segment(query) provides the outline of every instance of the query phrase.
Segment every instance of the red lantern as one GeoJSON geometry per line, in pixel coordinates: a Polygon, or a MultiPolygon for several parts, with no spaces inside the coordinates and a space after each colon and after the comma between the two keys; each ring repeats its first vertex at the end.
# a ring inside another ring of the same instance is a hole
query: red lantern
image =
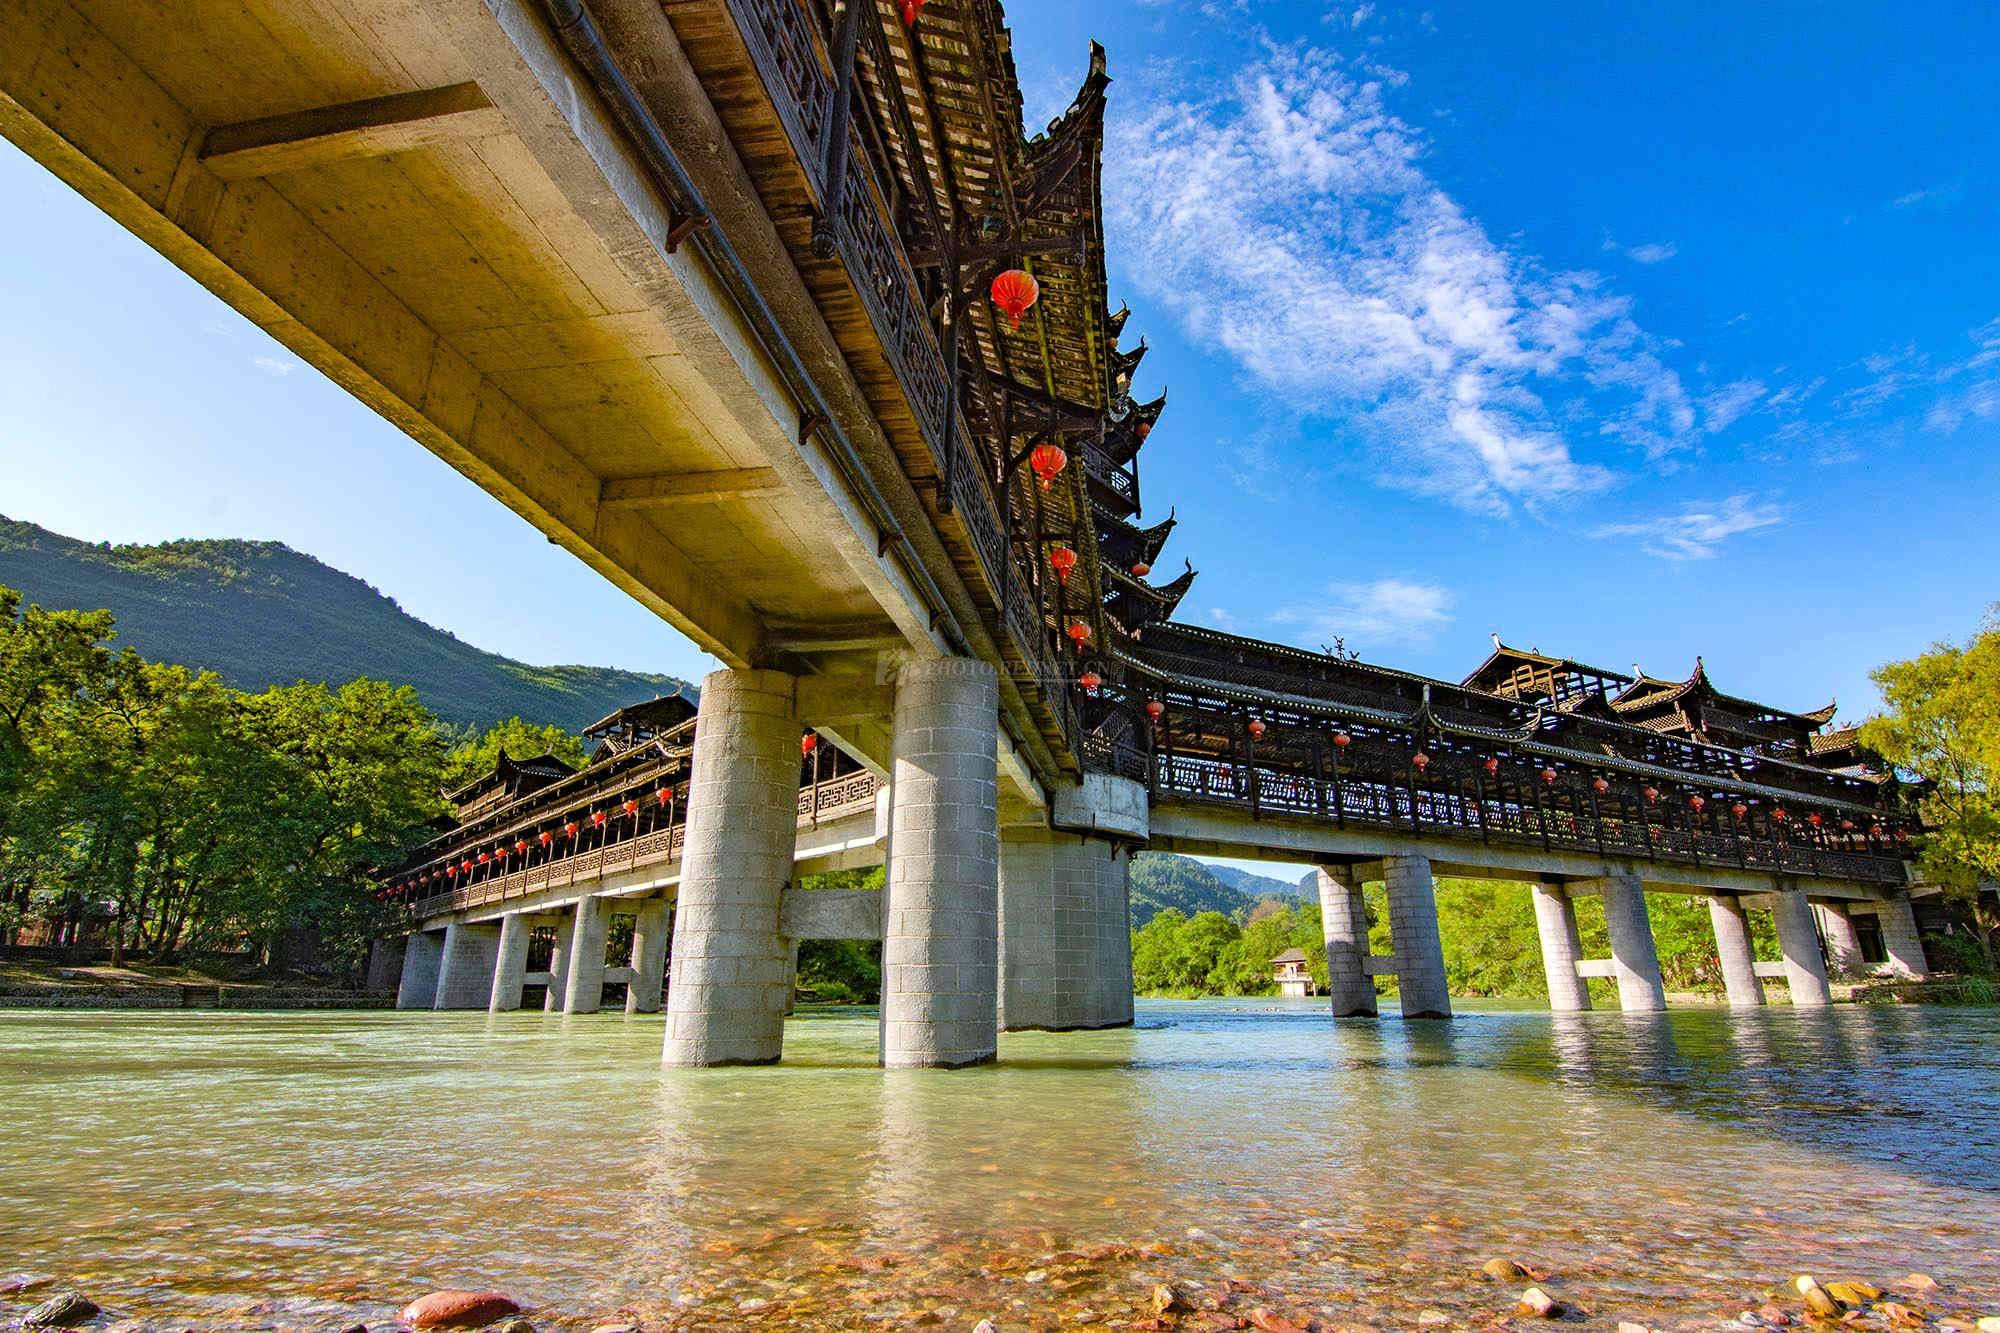
{"type": "Polygon", "coordinates": [[[636,815],[640,805],[636,799],[627,799],[623,804],[623,810],[629,816],[636,815]]]}
{"type": "Polygon", "coordinates": [[[1150,719],[1157,723],[1163,716],[1165,709],[1163,702],[1157,699],[1152,699],[1147,701],[1144,707],[1146,712],[1150,719]]]}
{"type": "Polygon", "coordinates": [[[601,826],[605,823],[606,817],[605,812],[601,811],[593,811],[591,814],[591,821],[594,826],[601,826]]]}
{"type": "Polygon", "coordinates": [[[1642,794],[1645,800],[1649,805],[1657,802],[1660,794],[1657,788],[1650,786],[1644,788],[1642,794]]]}
{"type": "Polygon", "coordinates": [[[541,845],[545,847],[551,844],[553,840],[553,836],[548,830],[543,830],[538,835],[537,840],[541,845]]]}
{"type": "Polygon", "coordinates": [[[1853,831],[1856,826],[1852,819],[1843,818],[1840,823],[1840,827],[1844,833],[1853,831]]]}
{"type": "Polygon", "coordinates": [[[1151,567],[1146,561],[1140,561],[1131,566],[1131,574],[1137,578],[1144,578],[1150,573],[1151,567]]]}
{"type": "Polygon", "coordinates": [[[491,856],[486,851],[481,851],[476,858],[479,864],[486,864],[491,860],[491,856]]]}
{"type": "Polygon", "coordinates": [[[902,0],[900,11],[902,20],[907,27],[912,27],[917,20],[927,0],[902,0]]]}
{"type": "Polygon", "coordinates": [[[1067,635],[1073,642],[1079,655],[1084,651],[1084,647],[1091,635],[1091,628],[1085,621],[1075,620],[1070,623],[1066,631],[1067,635]]]}
{"type": "Polygon", "coordinates": [[[817,747],[818,742],[816,734],[808,732],[801,737],[800,746],[802,758],[809,757],[817,747]]]}
{"type": "Polygon", "coordinates": [[[1731,806],[1731,814],[1738,821],[1745,819],[1748,813],[1748,806],[1740,801],[1731,806]]]}
{"type": "Polygon", "coordinates": [[[1351,744],[1351,738],[1349,734],[1343,731],[1336,732],[1332,738],[1333,745],[1339,750],[1343,750],[1351,744]]]}
{"type": "Polygon", "coordinates": [[[524,855],[530,850],[530,843],[524,838],[517,839],[516,850],[518,854],[524,855]]]}
{"type": "Polygon", "coordinates": [[[1777,822],[1782,823],[1788,820],[1788,813],[1783,807],[1773,808],[1770,818],[1777,822]]]}
{"type": "Polygon", "coordinates": [[[1420,774],[1426,770],[1430,762],[1430,758],[1426,753],[1419,751],[1413,755],[1411,762],[1420,774]]]}
{"type": "Polygon", "coordinates": [[[466,874],[471,874],[474,869],[474,864],[472,860],[468,859],[461,863],[461,871],[466,874]]]}
{"type": "Polygon", "coordinates": [[[1078,685],[1088,694],[1095,697],[1102,683],[1101,675],[1093,671],[1087,671],[1078,678],[1078,685]]]}
{"type": "Polygon", "coordinates": [[[991,300],[1009,317],[1011,327],[1018,329],[1022,315],[1038,301],[1039,285],[1033,275],[1021,269],[1010,269],[996,276],[991,285],[991,300]]]}
{"type": "Polygon", "coordinates": [[[1247,729],[1252,739],[1261,739],[1267,731],[1267,724],[1260,719],[1252,718],[1247,725],[1247,729]]]}
{"type": "Polygon", "coordinates": [[[1049,557],[1050,563],[1057,573],[1060,582],[1066,584],[1071,571],[1075,567],[1078,557],[1074,550],[1065,546],[1057,546],[1051,550],[1049,557]]]}
{"type": "Polygon", "coordinates": [[[565,833],[573,839],[579,834],[579,824],[573,820],[565,823],[564,828],[565,833]]]}
{"type": "Polygon", "coordinates": [[[444,873],[450,878],[454,878],[458,875],[459,871],[457,866],[447,866],[444,873]]]}
{"type": "Polygon", "coordinates": [[[1880,823],[1871,825],[1869,832],[1871,837],[1878,838],[1882,838],[1884,830],[1880,823]]]}
{"type": "Polygon", "coordinates": [[[1545,784],[1552,786],[1557,782],[1559,775],[1557,771],[1551,767],[1545,767],[1541,772],[1540,776],[1545,784]]]}
{"type": "Polygon", "coordinates": [[[670,789],[660,789],[656,794],[656,802],[659,806],[664,807],[668,805],[671,799],[672,794],[670,789]]]}
{"type": "Polygon", "coordinates": [[[1704,807],[1705,803],[1704,798],[1699,795],[1694,795],[1689,798],[1688,803],[1691,809],[1699,814],[1704,807]]]}
{"type": "Polygon", "coordinates": [[[1047,441],[1035,446],[1029,455],[1029,466],[1039,479],[1043,490],[1048,490],[1054,478],[1065,469],[1068,459],[1067,453],[1058,445],[1047,441]]]}
{"type": "Polygon", "coordinates": [[[1601,796],[1609,792],[1610,786],[1609,780],[1600,775],[1593,779],[1592,786],[1594,791],[1601,796]]]}
{"type": "Polygon", "coordinates": [[[1807,817],[1807,821],[1813,828],[1818,828],[1823,824],[1822,816],[1817,812],[1811,812],[1807,817]]]}
{"type": "Polygon", "coordinates": [[[1482,766],[1489,777],[1496,776],[1500,766],[1500,760],[1496,757],[1490,756],[1483,760],[1482,766]]]}

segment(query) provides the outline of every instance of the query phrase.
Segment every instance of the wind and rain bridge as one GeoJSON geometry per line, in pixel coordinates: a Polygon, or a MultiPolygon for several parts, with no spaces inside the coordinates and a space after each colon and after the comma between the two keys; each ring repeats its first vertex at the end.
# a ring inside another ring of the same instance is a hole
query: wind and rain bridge
{"type": "Polygon", "coordinates": [[[1394,974],[1405,1016],[1449,1014],[1432,881],[1440,873],[1531,882],[1554,1006],[1587,1007],[1586,977],[1612,976],[1627,1010],[1665,1003],[1644,895],[1707,896],[1733,1004],[1763,1004],[1760,972],[1781,972],[1797,1005],[1826,1003],[1829,973],[1876,953],[1910,975],[1926,968],[1911,909],[1907,795],[1824,710],[1796,713],[1727,694],[1706,673],[1621,673],[1503,645],[1459,683],[1176,622],[1194,573],[1158,574],[1175,520],[1144,520],[1138,461],[1166,406],[1131,393],[1145,351],[1108,295],[1100,193],[1107,64],[1095,46],[1070,108],[1030,135],[998,0],[246,0],[15,0],[0,10],[0,131],[229,304],[724,662],[698,696],[640,703],[601,722],[583,772],[520,758],[456,795],[458,819],[383,886],[409,909],[411,934],[377,958],[409,1007],[514,1009],[538,985],[553,1009],[588,1013],[621,981],[633,1011],[665,1010],[665,1060],[693,1066],[778,1060],[799,940],[874,938],[883,943],[882,1063],[952,1067],[992,1060],[1002,1028],[1098,1028],[1132,1021],[1126,866],[1138,847],[1317,864],[1336,1016],[1374,1012],[1374,977],[1394,974]],[[800,872],[886,864],[882,891],[798,891],[800,872]],[[1573,904],[1602,898],[1613,956],[1581,958],[1573,904]],[[1361,887],[1383,882],[1394,950],[1371,954],[1361,887]],[[1773,912],[1784,963],[1753,963],[1747,912],[1773,912]],[[615,917],[630,917],[630,956],[606,958],[615,917]]]}

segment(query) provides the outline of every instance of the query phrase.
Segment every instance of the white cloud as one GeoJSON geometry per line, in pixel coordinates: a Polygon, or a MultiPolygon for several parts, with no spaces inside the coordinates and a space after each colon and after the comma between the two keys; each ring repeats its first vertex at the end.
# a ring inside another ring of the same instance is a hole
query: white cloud
{"type": "Polygon", "coordinates": [[[1690,502],[1675,514],[1643,521],[1605,525],[1589,534],[1598,539],[1640,538],[1643,550],[1659,558],[1680,561],[1712,558],[1721,544],[1732,537],[1770,527],[1782,521],[1785,513],[1778,504],[1738,494],[1717,502],[1690,502]]]}
{"type": "Polygon", "coordinates": [[[1628,248],[1625,253],[1629,258],[1643,265],[1653,265],[1664,262],[1676,256],[1678,252],[1677,244],[1670,243],[1647,243],[1628,248]]]}
{"type": "Polygon", "coordinates": [[[1149,297],[1172,309],[1194,339],[1232,355],[1263,388],[1302,413],[1345,417],[1361,440],[1377,447],[1380,479],[1491,515],[1600,490],[1614,480],[1607,466],[1578,457],[1571,439],[1592,440],[1588,423],[1558,419],[1550,394],[1584,397],[1597,421],[1596,435],[1657,457],[1695,443],[1697,415],[1689,394],[1617,297],[1593,273],[1555,273],[1500,247],[1423,169],[1421,135],[1386,109],[1381,78],[1359,78],[1327,52],[1294,45],[1270,50],[1218,97],[1164,103],[1144,118],[1113,123],[1105,192],[1117,253],[1149,297]]]}
{"type": "Polygon", "coordinates": [[[1451,619],[1452,594],[1440,586],[1391,577],[1367,583],[1335,583],[1327,586],[1325,602],[1280,609],[1269,618],[1274,624],[1296,627],[1295,640],[1317,647],[1330,644],[1337,638],[1348,640],[1364,639],[1377,643],[1425,643],[1451,619]]]}
{"type": "Polygon", "coordinates": [[[1713,434],[1726,430],[1766,396],[1767,388],[1760,380],[1741,380],[1721,387],[1703,396],[1700,402],[1703,431],[1713,434]]]}
{"type": "Polygon", "coordinates": [[[1959,184],[1953,183],[1908,191],[1891,201],[1891,208],[1905,210],[1925,205],[1944,207],[1956,202],[1962,193],[1959,184]]]}
{"type": "Polygon", "coordinates": [[[253,367],[273,377],[284,377],[291,374],[297,363],[289,357],[271,354],[253,356],[250,360],[253,367]]]}

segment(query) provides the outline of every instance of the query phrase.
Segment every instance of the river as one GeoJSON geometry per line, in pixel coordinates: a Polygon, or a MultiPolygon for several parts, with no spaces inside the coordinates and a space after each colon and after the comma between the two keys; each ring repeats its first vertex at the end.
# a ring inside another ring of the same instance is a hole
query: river
{"type": "Polygon", "coordinates": [[[1143,1002],[1134,1030],[1004,1036],[998,1066],[949,1074],[877,1071],[871,1013],[811,1013],[789,1024],[784,1066],[716,1071],[662,1070],[658,1017],[360,1013],[0,1012],[0,1270],[64,1278],[135,1329],[385,1327],[405,1300],[439,1286],[495,1287],[516,1296],[539,1328],[670,1327],[1031,1327],[1146,1320],[1156,1283],[1241,1317],[1254,1308],[1325,1327],[1487,1327],[1526,1286],[1484,1279],[1483,1260],[1514,1258],[1594,1326],[1715,1327],[1800,1272],[1883,1281],[1917,1270],[1944,1284],[1928,1301],[1933,1314],[2000,1314],[2000,1010],[1838,1007],[1824,1012],[1683,1010],[1660,1016],[1473,1011],[1449,1023],[1331,1022],[1317,1001],[1143,1002]]]}

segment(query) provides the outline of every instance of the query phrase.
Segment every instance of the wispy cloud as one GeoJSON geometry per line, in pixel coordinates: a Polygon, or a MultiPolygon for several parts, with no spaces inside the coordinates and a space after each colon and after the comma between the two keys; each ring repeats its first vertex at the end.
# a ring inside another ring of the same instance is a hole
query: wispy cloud
{"type": "Polygon", "coordinates": [[[1679,253],[1677,244],[1670,242],[1651,242],[1627,246],[1607,237],[1601,246],[1605,252],[1620,254],[1637,263],[1648,266],[1662,263],[1675,257],[1679,253]]]}
{"type": "Polygon", "coordinates": [[[1171,308],[1194,338],[1231,356],[1267,391],[1303,414],[1341,414],[1378,451],[1380,480],[1491,515],[1600,490],[1615,479],[1606,464],[1580,457],[1572,442],[1610,441],[1658,458],[1698,439],[1691,397],[1619,297],[1591,272],[1553,272],[1500,246],[1423,170],[1424,139],[1384,106],[1384,79],[1359,76],[1327,51],[1292,45],[1270,50],[1212,97],[1166,102],[1146,117],[1114,124],[1106,191],[1117,252],[1148,296],[1171,308]],[[1578,421],[1571,402],[1580,397],[1588,408],[1578,421]]]}
{"type": "Polygon", "coordinates": [[[297,363],[289,357],[271,354],[262,354],[250,357],[250,364],[255,368],[270,376],[282,378],[291,374],[297,363]]]}
{"type": "Polygon", "coordinates": [[[1676,513],[1642,521],[1604,525],[1589,534],[1598,539],[1639,538],[1644,551],[1659,558],[1680,561],[1712,558],[1720,545],[1732,537],[1773,526],[1782,521],[1785,512],[1776,502],[1760,501],[1747,494],[1738,494],[1716,502],[1689,502],[1676,513]]]}
{"type": "Polygon", "coordinates": [[[1338,639],[1388,643],[1423,644],[1451,620],[1452,594],[1441,586],[1392,577],[1365,583],[1333,583],[1326,588],[1324,601],[1279,609],[1269,618],[1275,624],[1294,628],[1293,639],[1317,648],[1338,639]]]}
{"type": "Polygon", "coordinates": [[[1925,206],[1939,208],[1948,206],[1958,201],[1963,189],[1957,182],[1913,190],[1898,196],[1891,201],[1891,207],[1900,210],[1905,210],[1925,206]]]}

